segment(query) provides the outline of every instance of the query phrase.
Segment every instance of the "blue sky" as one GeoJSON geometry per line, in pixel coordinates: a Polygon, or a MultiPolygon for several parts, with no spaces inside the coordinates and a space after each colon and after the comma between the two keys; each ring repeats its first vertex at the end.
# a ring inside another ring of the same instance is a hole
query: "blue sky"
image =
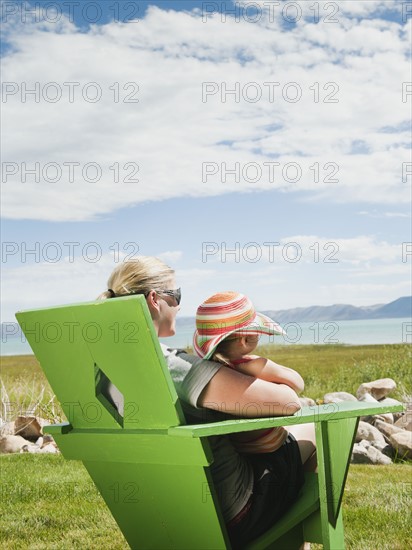
{"type": "Polygon", "coordinates": [[[238,20],[217,13],[205,17],[206,2],[160,2],[139,2],[138,23],[111,21],[108,6],[116,5],[124,18],[126,3],[100,2],[102,17],[93,26],[75,9],[73,22],[66,14],[53,24],[39,9],[37,21],[22,21],[21,3],[3,2],[3,81],[2,200],[2,321],[12,321],[16,310],[92,299],[103,290],[111,269],[129,252],[160,256],[174,267],[183,290],[182,315],[193,315],[198,304],[213,292],[232,289],[248,293],[259,309],[280,309],[317,304],[349,303],[363,305],[387,302],[410,293],[411,246],[410,190],[412,77],[410,66],[411,17],[401,13],[403,2],[371,2],[319,3],[319,21],[315,22],[308,3],[297,3],[303,11],[294,24],[291,3],[282,2],[270,12],[237,2],[238,20]],[[24,163],[30,168],[39,165],[38,181],[29,173],[23,181],[24,163]],[[39,98],[23,94],[38,82],[39,98]],[[77,82],[70,102],[67,82],[77,82]],[[71,258],[67,242],[78,243],[71,258]],[[60,181],[52,181],[58,166],[61,171],[60,181]],[[70,182],[68,163],[76,163],[70,182]],[[102,176],[93,182],[96,164],[102,176]],[[56,89],[62,91],[61,99],[54,101],[56,89]],[[114,182],[116,162],[120,181],[114,182]],[[93,102],[96,89],[103,97],[93,102]]]}

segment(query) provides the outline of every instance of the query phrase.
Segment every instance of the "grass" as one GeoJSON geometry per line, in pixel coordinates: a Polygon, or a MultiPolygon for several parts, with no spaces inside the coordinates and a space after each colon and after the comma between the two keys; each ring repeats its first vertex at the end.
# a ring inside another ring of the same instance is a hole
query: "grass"
{"type": "Polygon", "coordinates": [[[58,423],[65,420],[64,414],[35,356],[31,355],[23,356],[0,356],[1,405],[0,418],[6,421],[15,419],[19,414],[24,415],[34,414],[43,418],[53,423],[58,423]]]}
{"type": "Polygon", "coordinates": [[[404,550],[412,547],[412,532],[410,528],[412,521],[412,464],[404,465],[396,464],[382,467],[373,467],[366,465],[350,465],[348,484],[344,498],[344,517],[346,532],[346,543],[348,548],[359,550],[404,550]]]}
{"type": "MultiPolygon", "coordinates": [[[[325,393],[335,391],[346,391],[354,394],[361,383],[384,377],[393,378],[398,385],[390,397],[406,402],[410,402],[412,393],[412,379],[411,368],[412,346],[408,344],[355,346],[335,345],[321,345],[261,346],[257,353],[298,371],[306,381],[304,395],[315,399],[322,399],[325,393]]],[[[39,416],[54,422],[60,422],[66,419],[37,361],[34,356],[2,356],[1,361],[1,381],[3,386],[2,397],[3,410],[0,416],[6,419],[6,408],[8,408],[7,420],[21,412],[33,411],[39,416]]]]}
{"type": "MultiPolygon", "coordinates": [[[[83,465],[77,461],[65,461],[60,455],[0,455],[1,498],[0,503],[0,547],[6,549],[50,550],[72,548],[85,549],[126,550],[128,546],[83,465]]],[[[383,466],[351,465],[343,503],[347,550],[402,550],[412,547],[412,536],[410,532],[412,501],[412,463],[383,466]]],[[[299,371],[305,380],[306,386],[304,395],[320,400],[326,392],[344,390],[354,394],[359,384],[383,377],[393,378],[398,384],[391,396],[408,403],[411,399],[411,372],[410,368],[412,345],[363,346],[325,345],[321,346],[267,346],[259,348],[258,353],[299,371]]],[[[53,422],[64,421],[64,416],[34,356],[1,357],[2,407],[1,417],[10,420],[18,414],[30,411],[53,422]]],[[[314,550],[321,546],[313,545],[314,550]]]]}
{"type": "MultiPolygon", "coordinates": [[[[77,461],[65,461],[60,455],[4,455],[0,457],[2,483],[1,494],[0,534],[0,547],[5,550],[64,550],[71,548],[82,550],[126,550],[128,546],[82,464],[77,461]]],[[[347,550],[404,550],[412,547],[412,536],[410,531],[412,502],[412,465],[395,465],[379,466],[351,465],[343,503],[343,509],[347,550]]]]}
{"type": "Polygon", "coordinates": [[[356,391],[360,384],[380,378],[393,378],[397,384],[397,388],[391,393],[391,397],[406,402],[410,400],[412,393],[412,379],[411,368],[412,346],[407,344],[389,345],[349,346],[342,345],[274,346],[262,346],[259,350],[260,354],[271,359],[276,362],[297,370],[302,376],[305,382],[304,396],[321,399],[325,393],[336,391],[345,391],[356,395],[356,391]]]}
{"type": "Polygon", "coordinates": [[[82,549],[127,549],[128,545],[81,462],[64,460],[60,455],[38,455],[25,454],[21,455],[0,455],[1,474],[0,548],[13,550],[28,549],[32,550],[77,548],[82,549]]]}

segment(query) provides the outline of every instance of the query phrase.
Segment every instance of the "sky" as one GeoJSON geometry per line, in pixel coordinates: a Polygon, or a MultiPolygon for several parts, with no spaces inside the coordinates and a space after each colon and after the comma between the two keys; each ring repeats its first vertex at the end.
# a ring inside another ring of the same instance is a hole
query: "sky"
{"type": "Polygon", "coordinates": [[[92,300],[107,287],[107,278],[118,263],[139,255],[157,255],[174,268],[183,294],[180,316],[194,316],[198,304],[215,292],[233,289],[247,294],[262,311],[344,303],[361,306],[388,302],[411,293],[411,116],[412,106],[411,31],[412,11],[411,2],[374,1],[340,2],[210,2],[190,1],[12,2],[0,1],[2,21],[2,167],[1,206],[2,254],[1,321],[12,322],[16,311],[92,300]]]}

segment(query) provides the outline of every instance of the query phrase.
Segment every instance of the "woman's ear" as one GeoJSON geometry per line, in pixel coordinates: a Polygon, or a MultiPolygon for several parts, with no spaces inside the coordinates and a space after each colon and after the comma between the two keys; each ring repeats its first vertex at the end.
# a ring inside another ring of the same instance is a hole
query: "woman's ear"
{"type": "Polygon", "coordinates": [[[154,319],[159,310],[159,304],[157,299],[157,295],[156,291],[152,290],[147,294],[146,298],[146,302],[148,306],[150,312],[152,316],[154,319]]]}

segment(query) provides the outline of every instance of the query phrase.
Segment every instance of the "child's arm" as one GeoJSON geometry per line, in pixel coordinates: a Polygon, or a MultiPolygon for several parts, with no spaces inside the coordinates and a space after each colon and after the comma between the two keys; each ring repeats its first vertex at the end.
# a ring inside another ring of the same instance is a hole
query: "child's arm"
{"type": "Polygon", "coordinates": [[[304,388],[304,382],[301,376],[294,370],[277,364],[270,360],[262,357],[254,356],[249,356],[254,358],[247,362],[236,365],[236,370],[248,375],[264,380],[280,384],[284,384],[288,386],[298,393],[302,392],[304,388]]]}

